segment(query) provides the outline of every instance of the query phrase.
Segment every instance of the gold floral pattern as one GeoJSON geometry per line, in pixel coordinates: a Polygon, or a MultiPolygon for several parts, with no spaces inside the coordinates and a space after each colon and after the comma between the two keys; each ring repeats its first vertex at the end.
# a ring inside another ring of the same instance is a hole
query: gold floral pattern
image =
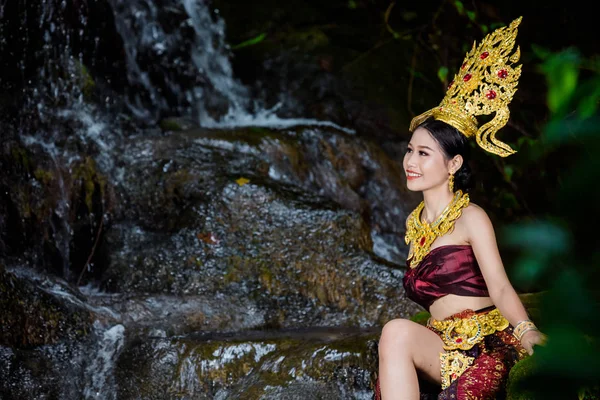
{"type": "Polygon", "coordinates": [[[428,321],[428,325],[441,333],[440,337],[444,343],[444,350],[454,350],[456,349],[467,350],[483,340],[485,336],[505,329],[509,326],[509,322],[501,314],[497,308],[487,313],[479,314],[475,314],[467,318],[462,318],[458,317],[439,321],[432,318],[428,321]]]}
{"type": "Polygon", "coordinates": [[[465,356],[459,351],[440,353],[441,369],[441,377],[442,389],[446,389],[453,382],[461,376],[474,361],[474,357],[465,356]]]}

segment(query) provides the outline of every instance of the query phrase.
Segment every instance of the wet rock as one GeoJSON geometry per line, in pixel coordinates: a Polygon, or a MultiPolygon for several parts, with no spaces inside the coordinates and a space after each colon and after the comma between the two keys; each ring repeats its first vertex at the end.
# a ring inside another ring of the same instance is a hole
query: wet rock
{"type": "Polygon", "coordinates": [[[376,368],[376,337],[373,331],[329,329],[292,331],[251,331],[246,333],[203,337],[193,336],[176,339],[157,338],[129,343],[123,352],[117,365],[116,376],[119,388],[118,397],[124,399],[142,398],[147,399],[158,399],[172,397],[206,399],[273,399],[278,398],[301,399],[323,398],[327,393],[329,399],[356,398],[370,398],[372,394],[372,373],[376,368]]]}
{"type": "Polygon", "coordinates": [[[0,346],[0,398],[13,400],[48,399],[73,399],[80,398],[83,390],[84,361],[85,349],[78,344],[68,344],[62,343],[57,345],[41,346],[29,349],[22,349],[0,346]]]}
{"type": "Polygon", "coordinates": [[[264,325],[266,320],[265,311],[258,308],[252,300],[241,297],[209,294],[204,296],[188,295],[183,296],[163,295],[115,294],[105,293],[86,293],[88,303],[100,311],[96,314],[108,322],[122,324],[127,327],[128,335],[144,337],[149,336],[155,336],[158,332],[169,337],[187,332],[206,331],[223,331],[235,327],[242,330],[249,329],[264,325]],[[107,313],[101,311],[111,310],[107,313]]]}
{"type": "Polygon", "coordinates": [[[102,270],[103,258],[92,250],[102,241],[102,220],[111,205],[111,192],[105,176],[98,169],[92,157],[83,155],[68,166],[61,165],[39,142],[27,147],[20,140],[4,141],[0,146],[0,168],[3,172],[0,176],[0,242],[0,259],[7,260],[18,259],[15,264],[27,264],[31,267],[76,282],[85,266],[93,270],[89,277],[102,270]]]}
{"type": "MultiPolygon", "coordinates": [[[[216,296],[229,304],[239,304],[238,298],[246,298],[258,317],[254,322],[258,326],[281,327],[316,325],[348,325],[371,326],[415,310],[416,306],[404,299],[401,281],[402,269],[392,267],[374,254],[370,227],[361,214],[369,203],[358,194],[365,185],[364,174],[385,176],[383,171],[394,171],[390,163],[369,157],[368,146],[357,150],[338,135],[325,136],[326,140],[319,141],[311,129],[299,133],[272,131],[255,132],[242,130],[229,132],[197,130],[169,136],[137,139],[122,149],[131,158],[123,157],[123,179],[117,190],[121,202],[115,210],[115,223],[106,235],[106,250],[110,255],[109,267],[103,277],[103,287],[113,292],[179,296],[216,296]],[[310,164],[319,148],[326,154],[321,165],[310,164]],[[301,144],[295,149],[286,135],[299,136],[301,144]],[[344,204],[346,209],[318,193],[316,188],[344,204]],[[292,156],[272,159],[286,151],[292,156]],[[302,186],[312,187],[308,193],[302,186]]],[[[220,325],[220,321],[235,321],[208,313],[202,320],[207,327],[220,325]]],[[[391,193],[398,189],[387,186],[391,193]]]]}
{"type": "Polygon", "coordinates": [[[77,340],[90,333],[93,315],[81,307],[76,306],[65,301],[61,301],[51,294],[51,290],[60,290],[56,286],[45,290],[30,282],[7,271],[0,271],[0,307],[3,311],[0,315],[0,345],[18,348],[30,348],[34,346],[47,345],[69,340],[77,340]]]}

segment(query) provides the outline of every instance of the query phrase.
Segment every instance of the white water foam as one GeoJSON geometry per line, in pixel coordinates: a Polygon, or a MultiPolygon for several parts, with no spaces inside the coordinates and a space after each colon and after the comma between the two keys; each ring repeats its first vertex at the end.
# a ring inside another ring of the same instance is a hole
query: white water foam
{"type": "Polygon", "coordinates": [[[117,398],[114,374],[115,362],[124,344],[124,336],[125,330],[124,326],[119,324],[103,332],[102,338],[98,346],[97,352],[90,365],[87,367],[85,375],[86,383],[83,394],[85,400],[114,400],[117,398]]]}

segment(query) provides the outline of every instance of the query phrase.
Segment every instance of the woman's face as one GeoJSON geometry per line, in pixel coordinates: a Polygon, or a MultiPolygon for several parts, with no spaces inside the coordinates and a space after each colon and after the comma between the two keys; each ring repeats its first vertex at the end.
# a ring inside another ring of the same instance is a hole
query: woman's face
{"type": "Polygon", "coordinates": [[[424,191],[442,185],[446,185],[449,177],[448,161],[445,156],[439,144],[425,128],[417,128],[414,132],[408,145],[407,151],[404,157],[403,165],[407,178],[407,186],[410,191],[424,191]]]}

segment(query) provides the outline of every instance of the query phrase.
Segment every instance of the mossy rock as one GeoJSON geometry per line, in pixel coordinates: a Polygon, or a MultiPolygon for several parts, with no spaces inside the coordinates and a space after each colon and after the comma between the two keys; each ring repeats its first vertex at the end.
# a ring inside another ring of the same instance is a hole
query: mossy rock
{"type": "Polygon", "coordinates": [[[523,388],[523,384],[532,373],[534,369],[534,357],[528,357],[516,363],[509,373],[509,378],[507,384],[507,400],[531,400],[537,397],[531,391],[523,388]]]}
{"type": "Polygon", "coordinates": [[[230,399],[300,398],[304,399],[321,398],[341,399],[356,394],[351,398],[364,398],[360,394],[372,392],[372,372],[376,370],[376,346],[377,330],[312,328],[307,330],[287,331],[258,331],[179,338],[132,341],[121,354],[115,373],[119,399],[143,398],[150,400],[167,398],[230,399]],[[327,393],[327,397],[312,397],[313,393],[327,393]]]}
{"type": "Polygon", "coordinates": [[[0,315],[0,345],[19,348],[28,348],[34,346],[52,344],[63,340],[80,338],[86,335],[91,331],[92,315],[87,311],[68,304],[62,303],[56,298],[33,284],[20,278],[9,272],[0,270],[0,309],[4,311],[0,315]]]}

